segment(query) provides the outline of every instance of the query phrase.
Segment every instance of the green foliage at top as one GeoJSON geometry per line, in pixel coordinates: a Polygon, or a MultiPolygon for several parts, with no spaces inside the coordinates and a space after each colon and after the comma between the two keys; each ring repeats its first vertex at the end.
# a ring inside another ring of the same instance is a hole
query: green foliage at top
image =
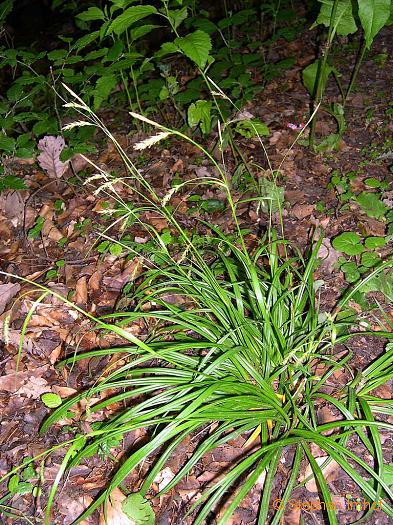
{"type": "Polygon", "coordinates": [[[332,25],[334,27],[337,34],[345,36],[352,33],[356,32],[357,26],[352,11],[352,2],[349,0],[319,0],[321,3],[321,9],[316,21],[312,27],[322,24],[328,28],[332,25]]]}
{"type": "Polygon", "coordinates": [[[383,27],[390,22],[392,7],[392,0],[319,0],[321,5],[317,19],[311,28],[321,25],[328,28],[326,40],[321,49],[321,57],[303,70],[303,83],[310,94],[314,105],[314,110],[317,111],[322,100],[329,77],[333,73],[338,84],[342,98],[341,103],[334,102],[327,111],[333,116],[337,123],[338,132],[327,137],[320,145],[316,146],[315,141],[315,117],[312,123],[310,137],[310,144],[317,152],[326,149],[334,149],[338,146],[340,139],[346,128],[344,116],[344,107],[351,92],[359,71],[366,50],[370,48],[375,37],[383,27]],[[358,32],[359,24],[364,34],[364,42],[354,64],[349,84],[345,91],[341,85],[338,71],[333,67],[330,61],[330,54],[336,35],[345,36],[358,32]]]}
{"type": "MultiPolygon", "coordinates": [[[[175,112],[177,126],[188,125],[204,134],[208,134],[218,118],[222,119],[234,112],[230,100],[217,97],[213,103],[210,91],[215,89],[209,83],[206,74],[229,95],[238,108],[251,99],[264,84],[292,63],[290,59],[273,64],[268,61],[270,47],[279,37],[288,40],[295,38],[302,21],[297,22],[287,0],[276,6],[274,0],[263,5],[250,1],[247,9],[224,11],[221,6],[211,6],[211,12],[202,10],[194,0],[161,0],[152,4],[111,0],[101,7],[90,1],[76,4],[53,2],[52,9],[59,9],[73,17],[80,33],[77,38],[59,35],[57,47],[49,52],[44,49],[9,48],[7,38],[0,49],[0,83],[3,87],[4,99],[0,99],[0,153],[22,157],[32,157],[37,137],[59,133],[58,116],[66,116],[56,96],[64,94],[61,82],[72,88],[96,111],[107,106],[123,108],[127,104],[130,110],[145,114],[161,111],[164,116],[175,112]],[[190,80],[182,80],[184,69],[181,56],[190,80]],[[263,15],[264,25],[253,23],[263,15]],[[262,85],[255,82],[258,76],[263,78],[262,85]],[[12,68],[13,76],[8,76],[8,68],[12,68]],[[251,20],[253,29],[250,33],[251,20]]],[[[65,137],[69,146],[68,155],[91,152],[92,148],[88,143],[93,129],[66,130],[65,137]]],[[[1,4],[2,22],[12,10],[12,2],[6,1],[1,4]]]]}

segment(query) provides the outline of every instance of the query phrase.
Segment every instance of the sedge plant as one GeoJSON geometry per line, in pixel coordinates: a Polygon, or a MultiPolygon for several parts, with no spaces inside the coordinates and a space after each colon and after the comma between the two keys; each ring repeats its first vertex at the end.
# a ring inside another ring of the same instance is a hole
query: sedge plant
{"type": "MultiPolygon", "coordinates": [[[[158,233],[146,225],[162,254],[159,266],[146,262],[144,275],[130,293],[133,311],[120,311],[96,320],[98,329],[112,331],[124,338],[124,345],[74,354],[61,362],[62,367],[96,356],[121,357],[119,368],[111,369],[88,389],[65,401],[50,414],[42,426],[42,433],[68,415],[74,404],[86,398],[90,413],[110,413],[93,433],[78,437],[65,457],[48,499],[46,523],[50,523],[50,516],[62,475],[97,452],[105,442],[118,439],[138,429],[145,429],[149,438],[122,458],[106,488],[74,523],[80,523],[104,503],[129,474],[149,458],[153,459],[152,468],[134,491],[143,498],[150,498],[153,481],[185,439],[193,438],[195,446],[174,477],[157,496],[170,490],[197,468],[202,457],[237,439],[244,438],[243,455],[203,492],[201,497],[188,511],[195,525],[207,523],[213,510],[218,525],[226,524],[238,506],[264,475],[257,524],[281,524],[286,504],[299,484],[299,475],[309,463],[322,500],[331,503],[332,494],[323,472],[332,460],[357,485],[367,500],[380,501],[382,510],[393,518],[393,509],[389,504],[392,493],[384,478],[385,467],[380,432],[393,428],[383,417],[393,414],[391,401],[377,396],[374,390],[393,376],[393,343],[389,343],[383,353],[363,370],[355,370],[351,363],[352,353],[348,349],[337,358],[336,347],[356,335],[347,307],[354,294],[368,281],[392,264],[386,261],[346,292],[332,310],[324,312],[321,305],[322,287],[314,278],[321,238],[315,239],[307,253],[301,253],[271,227],[257,248],[249,248],[236,215],[236,207],[225,168],[191,138],[138,115],[134,116],[158,128],[159,133],[137,147],[148,146],[172,135],[192,142],[210,159],[217,175],[184,183],[174,188],[162,199],[142,176],[101,121],[70,89],[75,101],[68,104],[84,115],[84,119],[73,125],[98,125],[115,144],[128,170],[128,176],[114,180],[102,171],[97,177],[105,178],[98,191],[109,192],[124,209],[124,218],[135,211],[127,207],[115,182],[130,186],[144,203],[142,209],[152,209],[167,220],[183,239],[185,248],[181,254],[173,254],[161,243],[158,233]],[[213,237],[204,253],[197,248],[169,205],[173,194],[192,184],[216,185],[225,190],[235,226],[235,237],[227,237],[217,227],[207,224],[213,237]],[[318,422],[318,408],[328,404],[337,414],[337,420],[326,423],[318,422]],[[275,482],[281,459],[290,457],[290,472],[279,488],[275,482]],[[125,328],[141,319],[149,329],[146,337],[138,338],[125,328]],[[332,391],[331,382],[334,372],[344,369],[347,383],[332,391]],[[372,461],[366,461],[350,450],[354,439],[358,440],[372,461]],[[317,444],[326,458],[322,465],[314,459],[313,448],[317,444]],[[270,504],[272,496],[281,498],[281,507],[274,511],[270,504]]],[[[326,505],[325,521],[332,525],[339,522],[335,509],[326,505]]],[[[366,332],[361,334],[391,338],[390,331],[366,332]]]]}

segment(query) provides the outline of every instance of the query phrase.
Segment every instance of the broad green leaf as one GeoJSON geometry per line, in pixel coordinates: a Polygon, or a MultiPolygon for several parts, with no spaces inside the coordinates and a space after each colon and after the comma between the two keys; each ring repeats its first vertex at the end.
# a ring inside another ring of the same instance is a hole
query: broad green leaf
{"type": "Polygon", "coordinates": [[[107,55],[103,61],[104,62],[109,61],[113,61],[118,60],[121,55],[123,51],[124,45],[124,43],[122,39],[117,39],[114,44],[108,51],[107,55]]]}
{"type": "Polygon", "coordinates": [[[48,53],[47,56],[49,60],[54,61],[62,60],[66,57],[68,53],[66,49],[57,49],[48,53]]]}
{"type": "Polygon", "coordinates": [[[209,213],[219,212],[224,211],[225,208],[225,204],[222,200],[212,198],[203,200],[202,201],[199,206],[205,211],[209,213]]]}
{"type": "Polygon", "coordinates": [[[368,49],[370,48],[375,37],[381,29],[388,21],[390,17],[391,4],[392,4],[391,0],[358,0],[358,7],[359,5],[358,13],[365,35],[365,42],[368,49]]]}
{"type": "Polygon", "coordinates": [[[171,23],[176,30],[187,17],[188,12],[187,11],[187,7],[183,7],[182,9],[171,10],[168,12],[168,16],[171,22],[171,23]]]}
{"type": "Polygon", "coordinates": [[[263,213],[277,212],[281,210],[284,203],[284,188],[277,185],[275,182],[263,177],[259,181],[259,202],[260,208],[263,213]]]}
{"type": "Polygon", "coordinates": [[[373,236],[375,237],[370,237],[366,238],[364,242],[367,249],[373,249],[384,246],[386,243],[386,241],[384,237],[377,237],[373,236]]]}
{"type": "MultiPolygon", "coordinates": [[[[320,63],[322,67],[322,59],[318,59],[303,69],[302,76],[304,85],[310,94],[311,96],[315,96],[317,75],[320,63]]],[[[321,91],[323,92],[327,81],[329,76],[333,72],[333,67],[327,64],[326,64],[323,72],[321,72],[323,80],[322,81],[321,91]]]]}
{"type": "Polygon", "coordinates": [[[159,25],[151,24],[146,24],[144,25],[131,30],[130,34],[132,42],[133,41],[135,41],[141,38],[149,33],[155,29],[160,27],[159,25]]]}
{"type": "Polygon", "coordinates": [[[329,27],[331,23],[333,24],[332,29],[339,35],[345,36],[357,32],[357,27],[356,22],[353,16],[352,9],[352,4],[351,0],[338,0],[338,4],[336,10],[334,20],[331,20],[334,0],[319,0],[322,4],[319,14],[316,21],[312,26],[312,28],[320,24],[329,27]]]}
{"type": "Polygon", "coordinates": [[[141,493],[133,493],[128,496],[121,504],[122,510],[129,518],[135,522],[135,525],[155,525],[155,515],[153,510],[149,501],[144,498],[141,493]]]}
{"type": "Polygon", "coordinates": [[[22,190],[27,188],[25,181],[14,175],[7,175],[5,176],[0,176],[0,191],[7,190],[5,189],[22,190]]]}
{"type": "Polygon", "coordinates": [[[15,145],[15,139],[11,137],[9,137],[1,133],[0,134],[0,151],[2,151],[8,154],[12,153],[14,149],[15,145]]]}
{"type": "Polygon", "coordinates": [[[387,211],[388,211],[388,207],[384,204],[376,193],[362,192],[356,197],[356,201],[362,209],[369,217],[373,218],[380,219],[384,218],[387,211]]]}
{"type": "Polygon", "coordinates": [[[101,77],[97,80],[96,86],[94,92],[94,102],[93,106],[95,112],[101,106],[102,102],[106,100],[109,96],[113,89],[117,83],[117,75],[109,75],[101,77]]]}
{"type": "MultiPolygon", "coordinates": [[[[341,140],[341,136],[337,133],[333,133],[324,138],[321,142],[314,147],[314,148],[316,152],[320,152],[333,151],[338,149],[341,140]]],[[[343,193],[341,196],[342,200],[344,196],[344,194],[343,193]]]]}
{"type": "Polygon", "coordinates": [[[204,68],[208,59],[210,50],[211,50],[212,46],[211,40],[209,35],[203,31],[198,30],[184,37],[175,39],[175,43],[184,54],[194,62],[201,68],[204,68]]]}
{"type": "Polygon", "coordinates": [[[154,6],[148,5],[144,6],[133,6],[126,9],[123,13],[113,20],[108,29],[108,34],[116,33],[118,35],[122,34],[136,22],[152,14],[157,13],[157,9],[154,6]]]}
{"type": "Polygon", "coordinates": [[[75,49],[80,50],[86,47],[95,40],[99,37],[99,31],[94,31],[94,32],[86,34],[77,40],[72,47],[72,49],[75,49]]]}
{"type": "Polygon", "coordinates": [[[255,17],[257,14],[255,9],[245,9],[240,11],[229,17],[223,19],[219,21],[218,25],[220,29],[224,29],[232,26],[239,25],[246,23],[251,17],[255,17]]]}
{"type": "Polygon", "coordinates": [[[211,126],[211,114],[212,102],[205,100],[199,100],[196,102],[191,104],[188,109],[188,123],[191,128],[200,125],[201,130],[204,135],[210,132],[211,126]]]}
{"type": "Polygon", "coordinates": [[[382,184],[381,181],[373,177],[368,177],[370,178],[367,178],[363,181],[366,186],[373,188],[380,188],[382,184]]]}
{"type": "Polygon", "coordinates": [[[243,136],[247,138],[251,138],[257,136],[269,136],[269,130],[267,125],[257,119],[253,119],[251,120],[244,120],[237,122],[235,129],[236,132],[243,136]]]}
{"type": "Polygon", "coordinates": [[[376,266],[380,261],[380,257],[376,254],[372,252],[363,252],[361,256],[361,264],[367,268],[371,268],[376,266]]]}
{"type": "Polygon", "coordinates": [[[123,248],[120,244],[116,243],[114,243],[110,245],[109,250],[110,254],[117,257],[120,256],[123,250],[123,248]]]}
{"type": "Polygon", "coordinates": [[[179,52],[179,48],[172,42],[166,42],[161,45],[160,51],[159,49],[155,54],[155,58],[161,58],[169,54],[177,53],[179,52]]]}
{"type": "Polygon", "coordinates": [[[364,247],[361,243],[361,239],[359,235],[353,232],[344,232],[333,239],[332,244],[333,248],[346,254],[351,256],[360,254],[364,251],[364,247]]]}
{"type": "Polygon", "coordinates": [[[55,408],[59,407],[62,403],[62,399],[61,398],[58,394],[52,393],[45,393],[41,395],[41,400],[46,407],[51,408],[55,408]]]}
{"type": "Polygon", "coordinates": [[[8,486],[7,487],[10,493],[16,493],[18,488],[19,482],[20,484],[20,479],[18,475],[14,474],[15,475],[11,476],[8,482],[8,486]]]}
{"type": "Polygon", "coordinates": [[[14,3],[13,0],[4,0],[0,5],[0,24],[2,24],[5,20],[9,13],[12,11],[14,3]]]}
{"type": "Polygon", "coordinates": [[[75,16],[77,18],[83,21],[105,20],[105,16],[103,11],[100,8],[96,7],[90,7],[85,11],[75,16]]]}

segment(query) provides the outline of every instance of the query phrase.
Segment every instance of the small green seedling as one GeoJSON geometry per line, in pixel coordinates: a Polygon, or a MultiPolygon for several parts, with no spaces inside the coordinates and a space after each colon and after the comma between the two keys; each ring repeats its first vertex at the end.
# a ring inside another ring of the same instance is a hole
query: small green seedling
{"type": "Polygon", "coordinates": [[[31,240],[37,239],[41,234],[41,232],[45,222],[45,218],[41,216],[37,216],[37,217],[33,226],[28,232],[28,239],[31,240]]]}

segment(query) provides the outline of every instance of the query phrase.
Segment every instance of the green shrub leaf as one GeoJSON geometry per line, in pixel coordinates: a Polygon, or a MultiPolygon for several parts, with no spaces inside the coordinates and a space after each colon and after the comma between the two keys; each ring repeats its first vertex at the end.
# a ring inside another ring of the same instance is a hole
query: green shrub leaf
{"type": "Polygon", "coordinates": [[[154,6],[148,5],[144,6],[132,6],[127,9],[120,15],[112,21],[108,28],[108,34],[116,33],[118,36],[124,32],[131,26],[136,22],[152,14],[157,13],[157,9],[154,6]]]}
{"type": "Polygon", "coordinates": [[[100,77],[97,81],[96,86],[94,92],[94,102],[93,106],[95,111],[99,108],[104,100],[106,100],[117,83],[117,75],[107,75],[100,77]]]}
{"type": "Polygon", "coordinates": [[[266,124],[256,119],[250,120],[243,120],[236,123],[235,131],[246,138],[251,138],[257,136],[269,136],[269,130],[266,124]]]}
{"type": "Polygon", "coordinates": [[[77,15],[76,18],[86,22],[88,21],[101,20],[105,20],[105,16],[104,13],[100,8],[96,7],[90,7],[90,8],[83,12],[77,15]]]}
{"type": "Polygon", "coordinates": [[[191,128],[200,125],[201,130],[204,135],[210,132],[211,126],[211,114],[212,102],[205,100],[199,100],[196,102],[191,104],[188,109],[188,123],[191,128]]]}
{"type": "Polygon", "coordinates": [[[187,11],[187,7],[184,7],[180,9],[174,9],[169,11],[168,15],[172,25],[173,25],[176,30],[187,17],[188,12],[187,11]]]}
{"type": "Polygon", "coordinates": [[[387,243],[384,237],[369,237],[365,239],[364,243],[367,249],[375,249],[383,246],[387,243]]]}
{"type": "Polygon", "coordinates": [[[208,59],[210,50],[211,50],[212,46],[211,40],[209,35],[203,31],[199,30],[194,31],[196,32],[190,34],[185,37],[175,39],[175,43],[184,54],[194,62],[201,68],[204,68],[208,59]]]}
{"type": "MultiPolygon", "coordinates": [[[[310,65],[303,69],[302,76],[304,85],[310,94],[310,95],[314,96],[316,87],[316,82],[319,65],[321,59],[317,59],[317,60],[310,64],[310,65]]],[[[333,67],[327,64],[326,64],[323,72],[322,83],[322,93],[325,86],[329,76],[333,71],[333,67]]]]}
{"type": "Polygon", "coordinates": [[[391,0],[358,0],[358,4],[359,8],[358,13],[365,35],[366,48],[370,48],[375,37],[381,29],[388,21],[390,17],[391,4],[391,0]]]}
{"type": "Polygon", "coordinates": [[[372,252],[363,252],[361,258],[361,264],[367,268],[372,268],[376,266],[380,261],[380,259],[378,255],[372,252]]]}
{"type": "Polygon", "coordinates": [[[2,191],[6,189],[21,190],[26,189],[27,187],[24,181],[18,177],[13,175],[8,175],[6,176],[0,176],[0,191],[2,191]]]}
{"type": "Polygon", "coordinates": [[[344,36],[357,32],[357,26],[352,11],[352,4],[351,0],[338,0],[338,3],[334,20],[332,21],[331,22],[334,0],[319,0],[322,4],[320,12],[316,21],[313,25],[312,28],[320,24],[329,27],[332,22],[334,27],[336,28],[336,34],[344,36]]]}

